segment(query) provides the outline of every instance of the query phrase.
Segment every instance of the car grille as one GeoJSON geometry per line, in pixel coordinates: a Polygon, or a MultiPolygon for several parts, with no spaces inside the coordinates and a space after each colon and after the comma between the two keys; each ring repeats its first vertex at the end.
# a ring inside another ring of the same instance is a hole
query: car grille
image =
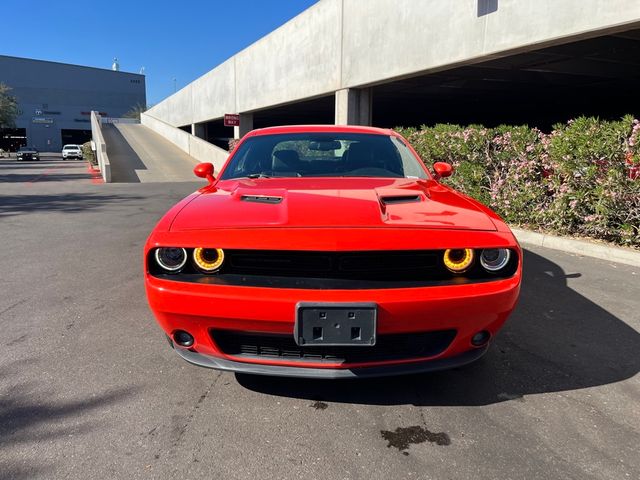
{"type": "Polygon", "coordinates": [[[224,273],[244,275],[262,275],[309,278],[323,278],[357,280],[407,280],[440,277],[444,273],[438,261],[439,257],[435,251],[384,251],[362,252],[271,251],[231,250],[226,252],[228,262],[224,269],[224,273]]]}
{"type": "Polygon", "coordinates": [[[240,357],[248,357],[309,362],[352,363],[384,361],[428,357],[442,353],[452,342],[456,334],[456,330],[448,330],[414,333],[379,335],[375,346],[368,347],[358,346],[330,347],[301,347],[296,344],[292,335],[254,333],[226,330],[211,330],[211,336],[218,347],[224,354],[240,357]]]}

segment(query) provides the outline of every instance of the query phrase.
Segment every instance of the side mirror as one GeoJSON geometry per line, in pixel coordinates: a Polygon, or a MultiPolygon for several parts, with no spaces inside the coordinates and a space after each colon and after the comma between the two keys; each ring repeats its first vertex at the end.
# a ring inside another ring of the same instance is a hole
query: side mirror
{"type": "Polygon", "coordinates": [[[443,162],[436,162],[433,167],[435,174],[436,180],[442,178],[451,176],[453,173],[453,168],[450,164],[443,162]]]}
{"type": "Polygon", "coordinates": [[[204,178],[208,181],[210,186],[215,181],[214,172],[214,167],[212,163],[204,162],[206,163],[200,163],[193,169],[194,173],[197,177],[204,178]]]}

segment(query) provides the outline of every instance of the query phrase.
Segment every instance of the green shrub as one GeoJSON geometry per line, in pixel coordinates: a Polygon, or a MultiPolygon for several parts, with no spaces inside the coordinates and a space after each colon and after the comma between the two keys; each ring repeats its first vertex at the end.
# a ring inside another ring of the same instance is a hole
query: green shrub
{"type": "Polygon", "coordinates": [[[640,166],[640,122],[629,115],[618,121],[603,121],[596,118],[581,117],[563,124],[555,125],[550,135],[526,126],[501,126],[490,129],[475,125],[465,127],[441,124],[429,127],[398,129],[412,144],[425,163],[429,166],[438,161],[451,162],[457,173],[445,181],[453,187],[490,206],[511,224],[568,235],[586,236],[640,248],[640,178],[633,179],[633,169],[640,166]]]}
{"type": "Polygon", "coordinates": [[[91,165],[96,166],[98,162],[91,147],[91,141],[89,141],[82,144],[82,150],[84,158],[84,159],[88,161],[91,165]]]}

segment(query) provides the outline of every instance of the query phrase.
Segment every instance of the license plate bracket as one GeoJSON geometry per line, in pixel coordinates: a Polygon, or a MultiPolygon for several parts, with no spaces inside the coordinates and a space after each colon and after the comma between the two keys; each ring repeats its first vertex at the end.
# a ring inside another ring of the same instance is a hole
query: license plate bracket
{"type": "Polygon", "coordinates": [[[373,346],[376,342],[377,312],[377,304],[368,302],[350,303],[331,303],[299,302],[296,306],[296,319],[294,329],[294,338],[297,345],[302,346],[373,346]]]}

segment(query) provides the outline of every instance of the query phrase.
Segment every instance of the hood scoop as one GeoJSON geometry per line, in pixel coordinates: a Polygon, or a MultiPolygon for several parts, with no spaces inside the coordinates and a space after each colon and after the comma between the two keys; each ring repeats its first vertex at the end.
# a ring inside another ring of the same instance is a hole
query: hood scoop
{"type": "Polygon", "coordinates": [[[278,204],[282,202],[283,198],[279,196],[254,195],[253,195],[242,195],[240,198],[241,201],[248,202],[257,203],[274,204],[278,204]]]}
{"type": "Polygon", "coordinates": [[[421,196],[416,194],[417,195],[395,195],[381,196],[380,200],[383,205],[391,205],[409,203],[416,203],[421,201],[421,196]]]}

